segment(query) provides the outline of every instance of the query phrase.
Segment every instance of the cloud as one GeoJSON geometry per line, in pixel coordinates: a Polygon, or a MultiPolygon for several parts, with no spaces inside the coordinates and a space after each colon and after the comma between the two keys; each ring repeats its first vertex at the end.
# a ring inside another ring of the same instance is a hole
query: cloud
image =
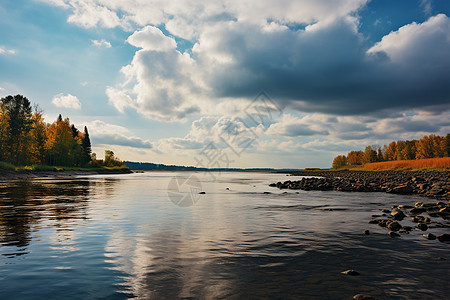
{"type": "Polygon", "coordinates": [[[104,39],[100,40],[91,40],[93,44],[94,45],[98,47],[112,48],[110,47],[112,47],[110,42],[109,42],[104,39]]]}
{"type": "Polygon", "coordinates": [[[132,34],[127,40],[128,43],[136,47],[145,49],[146,50],[161,51],[165,51],[173,49],[176,49],[177,45],[174,39],[166,36],[162,33],[160,29],[152,26],[148,26],[143,29],[132,34]]]}
{"type": "MultiPolygon", "coordinates": [[[[450,80],[447,75],[450,64],[450,56],[446,50],[450,47],[449,18],[443,14],[431,17],[425,22],[408,24],[391,32],[374,45],[359,30],[358,12],[369,1],[359,0],[316,1],[310,0],[256,1],[161,1],[125,0],[121,2],[101,0],[65,0],[70,12],[69,21],[84,27],[121,27],[132,32],[127,41],[138,48],[131,63],[122,68],[123,82],[106,90],[110,103],[123,113],[128,106],[151,119],[170,121],[186,120],[189,116],[209,112],[211,107],[220,106],[231,99],[252,99],[261,89],[267,91],[279,106],[298,111],[340,115],[371,115],[390,114],[397,111],[449,104],[450,80]],[[192,49],[183,49],[174,39],[187,39],[193,43],[192,49]]],[[[297,133],[309,134],[304,128],[297,133]]]]}
{"type": "Polygon", "coordinates": [[[0,55],[12,55],[16,54],[16,51],[13,49],[9,49],[3,46],[0,46],[0,55]]]}
{"type": "Polygon", "coordinates": [[[430,0],[421,0],[421,3],[420,4],[423,9],[425,14],[428,15],[430,15],[432,11],[432,1],[430,0]]]}
{"type": "Polygon", "coordinates": [[[72,109],[78,110],[81,109],[81,103],[79,99],[77,97],[70,94],[65,95],[61,93],[57,95],[52,99],[52,104],[56,106],[57,107],[72,109]]]}
{"type": "Polygon", "coordinates": [[[93,144],[126,146],[128,147],[149,149],[152,148],[152,144],[150,141],[142,139],[143,138],[133,136],[129,129],[121,126],[107,123],[99,120],[95,120],[87,123],[86,125],[89,129],[91,139],[93,144]]]}
{"type": "Polygon", "coordinates": [[[108,87],[106,91],[110,102],[120,111],[124,111],[125,107],[131,107],[135,109],[140,113],[149,118],[167,121],[172,121],[183,120],[189,115],[200,111],[199,104],[201,100],[198,91],[201,83],[194,72],[194,62],[190,55],[186,53],[182,54],[176,50],[172,49],[165,51],[156,51],[144,49],[138,51],[130,64],[121,69],[126,79],[121,88],[108,87]]]}
{"type": "Polygon", "coordinates": [[[157,26],[163,24],[170,33],[179,37],[190,40],[196,39],[206,27],[219,22],[235,20],[259,24],[264,23],[268,20],[283,24],[312,24],[320,22],[327,23],[355,12],[366,4],[369,0],[336,0],[331,2],[327,0],[286,0],[275,2],[268,0],[251,0],[243,2],[239,0],[223,1],[214,1],[196,0],[192,1],[174,0],[170,1],[160,0],[126,0],[118,1],[96,0],[41,0],[53,5],[63,7],[71,11],[68,21],[83,27],[88,28],[99,26],[107,28],[120,27],[127,29],[149,25],[157,26]]]}
{"type": "Polygon", "coordinates": [[[261,125],[256,125],[252,127],[247,124],[241,118],[232,118],[224,116],[220,117],[216,116],[205,116],[192,122],[189,133],[184,138],[164,138],[159,140],[157,147],[159,151],[164,152],[175,150],[179,150],[194,149],[201,150],[206,147],[213,145],[219,149],[228,149],[239,152],[252,147],[254,143],[264,133],[264,127],[261,125]]]}
{"type": "Polygon", "coordinates": [[[325,130],[316,130],[312,129],[313,124],[309,124],[303,119],[299,119],[292,116],[288,114],[285,114],[280,122],[272,124],[267,130],[266,134],[271,135],[279,135],[291,137],[307,136],[320,135],[328,135],[328,132],[325,130]]]}

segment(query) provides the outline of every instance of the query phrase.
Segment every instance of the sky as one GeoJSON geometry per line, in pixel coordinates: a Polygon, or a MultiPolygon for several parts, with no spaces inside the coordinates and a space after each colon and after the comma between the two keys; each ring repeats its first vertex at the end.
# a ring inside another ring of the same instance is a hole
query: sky
{"type": "Polygon", "coordinates": [[[264,167],[281,168],[330,167],[334,156],[371,145],[381,146],[393,140],[418,139],[427,134],[446,135],[450,130],[450,0],[282,0],[278,1],[260,0],[190,0],[1,0],[0,5],[0,97],[22,94],[44,111],[47,122],[53,122],[60,113],[81,129],[88,126],[95,153],[101,158],[105,149],[111,149],[122,160],[209,167],[264,167]]]}

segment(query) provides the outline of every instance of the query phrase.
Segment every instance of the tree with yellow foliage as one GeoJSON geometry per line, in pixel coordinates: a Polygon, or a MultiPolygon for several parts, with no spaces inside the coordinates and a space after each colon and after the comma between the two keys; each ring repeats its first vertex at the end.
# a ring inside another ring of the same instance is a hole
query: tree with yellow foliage
{"type": "Polygon", "coordinates": [[[36,164],[45,164],[46,145],[47,139],[47,126],[43,119],[42,112],[35,111],[32,116],[33,124],[32,122],[32,127],[30,131],[30,147],[29,145],[30,159],[31,163],[36,164]]]}

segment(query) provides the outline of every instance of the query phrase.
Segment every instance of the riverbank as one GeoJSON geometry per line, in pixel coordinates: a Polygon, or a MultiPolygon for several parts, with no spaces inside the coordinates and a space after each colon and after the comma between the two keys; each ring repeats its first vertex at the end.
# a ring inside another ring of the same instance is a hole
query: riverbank
{"type": "Polygon", "coordinates": [[[288,172],[292,176],[315,176],[312,178],[303,178],[300,180],[289,180],[282,182],[272,183],[270,186],[282,189],[319,190],[326,191],[330,190],[354,192],[382,192],[398,194],[413,194],[435,199],[441,199],[450,201],[450,171],[396,171],[392,170],[388,171],[360,171],[344,170],[340,171],[324,170],[313,170],[311,171],[300,171],[288,172]]]}
{"type": "Polygon", "coordinates": [[[27,179],[52,178],[56,178],[78,176],[92,175],[105,174],[126,174],[133,173],[131,170],[123,168],[122,169],[116,168],[107,169],[106,167],[101,169],[97,168],[95,169],[91,169],[67,170],[61,169],[50,171],[21,170],[16,171],[4,170],[0,170],[0,181],[20,180],[27,179]]]}

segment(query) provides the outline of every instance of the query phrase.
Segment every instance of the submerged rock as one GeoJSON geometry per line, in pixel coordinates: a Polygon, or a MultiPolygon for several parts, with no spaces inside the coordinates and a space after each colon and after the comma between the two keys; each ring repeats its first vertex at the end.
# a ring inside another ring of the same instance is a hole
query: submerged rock
{"type": "Polygon", "coordinates": [[[437,235],[437,239],[441,242],[449,242],[450,240],[450,234],[442,234],[438,236],[437,235]]]}
{"type": "Polygon", "coordinates": [[[352,269],[351,269],[341,272],[341,274],[353,276],[357,276],[361,274],[360,273],[352,269]]]}
{"type": "Polygon", "coordinates": [[[420,230],[425,231],[429,228],[428,227],[427,224],[423,223],[419,223],[417,226],[420,230]]]}
{"type": "Polygon", "coordinates": [[[397,232],[390,231],[389,234],[390,237],[393,238],[400,237],[400,234],[396,233],[397,232]]]}
{"type": "Polygon", "coordinates": [[[430,240],[435,240],[436,238],[436,236],[434,234],[430,233],[422,235],[427,239],[430,240]]]}
{"type": "Polygon", "coordinates": [[[403,227],[396,221],[388,221],[387,226],[386,226],[389,230],[393,231],[397,231],[401,229],[403,227]]]}

